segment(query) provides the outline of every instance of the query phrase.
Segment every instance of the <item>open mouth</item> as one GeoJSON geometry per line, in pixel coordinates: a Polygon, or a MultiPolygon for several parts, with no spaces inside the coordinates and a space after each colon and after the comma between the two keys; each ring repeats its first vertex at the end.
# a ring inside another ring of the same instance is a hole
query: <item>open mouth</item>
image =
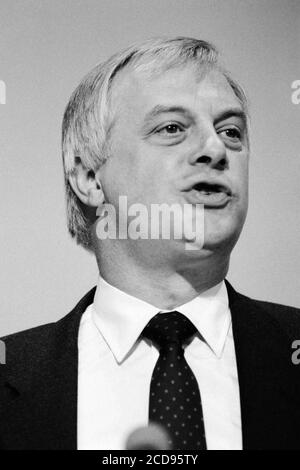
{"type": "Polygon", "coordinates": [[[191,189],[189,193],[193,203],[202,204],[207,207],[220,207],[226,205],[230,200],[232,196],[231,190],[226,186],[219,184],[212,183],[206,182],[201,182],[195,184],[191,189]]]}
{"type": "Polygon", "coordinates": [[[193,186],[193,190],[194,190],[202,194],[207,195],[217,194],[224,193],[230,195],[231,195],[231,191],[223,185],[207,183],[208,182],[200,182],[202,183],[198,183],[193,186]]]}

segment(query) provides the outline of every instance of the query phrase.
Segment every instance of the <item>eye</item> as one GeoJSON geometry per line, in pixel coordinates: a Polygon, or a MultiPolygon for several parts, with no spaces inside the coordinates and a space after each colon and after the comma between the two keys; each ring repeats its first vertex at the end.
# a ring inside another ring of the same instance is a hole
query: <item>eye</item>
{"type": "Polygon", "coordinates": [[[161,135],[177,135],[184,131],[183,126],[180,125],[175,123],[170,123],[159,129],[156,132],[161,135]]]}
{"type": "Polygon", "coordinates": [[[237,141],[241,139],[241,133],[238,128],[233,127],[232,128],[228,128],[220,132],[220,134],[222,134],[227,138],[236,142],[237,141]]]}

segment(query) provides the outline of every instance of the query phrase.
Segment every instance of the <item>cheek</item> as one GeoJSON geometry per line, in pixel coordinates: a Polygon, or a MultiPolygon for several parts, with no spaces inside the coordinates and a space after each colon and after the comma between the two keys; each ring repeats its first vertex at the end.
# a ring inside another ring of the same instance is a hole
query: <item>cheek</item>
{"type": "Polygon", "coordinates": [[[138,170],[136,162],[136,154],[134,151],[130,151],[125,145],[121,146],[117,143],[110,149],[110,156],[107,160],[103,168],[102,176],[101,180],[103,184],[105,192],[111,201],[115,201],[119,195],[126,195],[134,190],[138,180],[138,170]]]}
{"type": "Polygon", "coordinates": [[[242,187],[243,194],[247,204],[248,204],[248,200],[249,182],[249,174],[248,163],[247,163],[241,175],[242,187]]]}
{"type": "Polygon", "coordinates": [[[248,186],[249,172],[248,157],[244,155],[241,155],[238,160],[237,159],[234,166],[233,175],[234,173],[235,186],[238,190],[240,197],[246,198],[247,200],[248,192],[248,186]]]}

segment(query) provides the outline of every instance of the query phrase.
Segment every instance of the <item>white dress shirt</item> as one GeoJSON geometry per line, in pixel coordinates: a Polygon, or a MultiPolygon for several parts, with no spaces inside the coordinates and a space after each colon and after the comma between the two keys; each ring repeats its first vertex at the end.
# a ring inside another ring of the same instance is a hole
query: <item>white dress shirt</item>
{"type": "MultiPolygon", "coordinates": [[[[87,449],[110,450],[125,449],[125,443],[129,434],[138,427],[148,425],[149,392],[152,373],[159,354],[155,346],[139,337],[145,326],[159,311],[156,307],[123,292],[109,284],[100,277],[93,304],[88,307],[81,319],[78,342],[79,351],[78,402],[78,449],[87,449]]],[[[208,450],[242,449],[242,438],[239,389],[235,352],[226,284],[222,282],[175,310],[187,316],[202,335],[202,339],[197,334],[185,350],[185,357],[197,379],[201,395],[207,445],[208,450]]]]}

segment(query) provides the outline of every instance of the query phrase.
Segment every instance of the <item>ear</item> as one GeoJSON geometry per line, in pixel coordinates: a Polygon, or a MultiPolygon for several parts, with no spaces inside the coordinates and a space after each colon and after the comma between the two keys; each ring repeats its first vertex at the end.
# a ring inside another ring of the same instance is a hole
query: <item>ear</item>
{"type": "Polygon", "coordinates": [[[99,173],[85,167],[82,163],[80,157],[75,157],[75,170],[69,178],[70,185],[82,203],[89,207],[98,208],[104,201],[104,195],[99,177],[99,173]]]}

